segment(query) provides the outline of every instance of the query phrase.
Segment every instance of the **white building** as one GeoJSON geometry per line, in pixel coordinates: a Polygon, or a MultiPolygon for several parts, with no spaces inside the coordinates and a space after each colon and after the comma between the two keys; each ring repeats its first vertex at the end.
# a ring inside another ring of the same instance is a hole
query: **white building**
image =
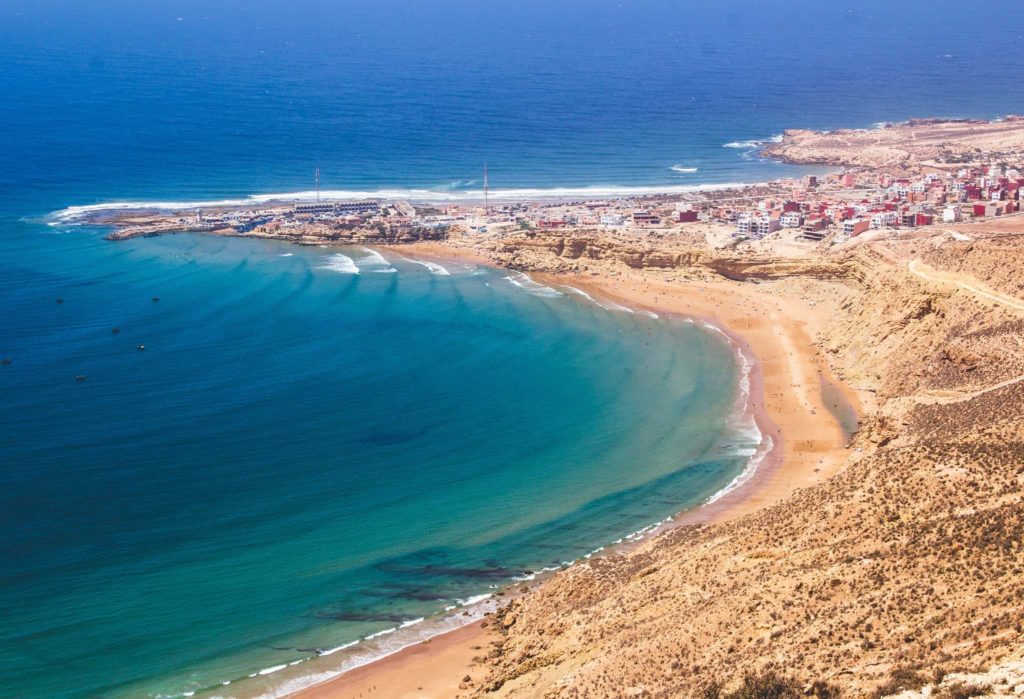
{"type": "Polygon", "coordinates": [[[737,220],[737,229],[736,234],[740,236],[746,236],[755,239],[759,239],[771,233],[781,229],[781,225],[780,220],[764,216],[752,216],[746,215],[737,220]]]}
{"type": "Polygon", "coordinates": [[[842,232],[844,236],[851,237],[863,232],[869,228],[870,222],[865,219],[858,219],[849,219],[843,222],[842,232]]]}
{"type": "Polygon", "coordinates": [[[803,225],[802,215],[798,212],[792,211],[783,214],[780,220],[780,224],[782,228],[797,228],[803,225]]]}
{"type": "Polygon", "coordinates": [[[887,211],[874,214],[871,219],[871,228],[876,229],[896,226],[899,220],[897,214],[891,211],[887,211]]]}

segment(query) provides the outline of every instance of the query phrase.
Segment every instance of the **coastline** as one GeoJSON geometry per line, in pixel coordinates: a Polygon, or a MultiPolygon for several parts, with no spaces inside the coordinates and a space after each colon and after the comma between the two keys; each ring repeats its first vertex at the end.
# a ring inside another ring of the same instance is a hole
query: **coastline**
{"type": "MultiPolygon", "coordinates": [[[[534,279],[549,286],[575,288],[602,300],[666,316],[698,320],[723,333],[741,356],[750,361],[747,405],[768,449],[751,457],[759,462],[702,505],[682,512],[648,532],[642,540],[621,547],[617,555],[628,555],[666,530],[683,525],[706,524],[737,518],[778,502],[800,488],[820,482],[840,471],[849,459],[843,427],[827,407],[818,389],[822,377],[840,389],[852,404],[859,407],[858,396],[835,378],[803,329],[815,309],[805,303],[798,308],[792,299],[765,298],[762,290],[732,282],[652,280],[642,272],[629,271],[613,277],[536,273],[534,279]]],[[[407,697],[455,697],[479,680],[489,645],[499,637],[486,618],[444,633],[287,696],[305,699],[337,699],[354,696],[407,697]]],[[[467,262],[499,267],[480,253],[441,243],[417,243],[383,250],[439,262],[467,262]]]]}

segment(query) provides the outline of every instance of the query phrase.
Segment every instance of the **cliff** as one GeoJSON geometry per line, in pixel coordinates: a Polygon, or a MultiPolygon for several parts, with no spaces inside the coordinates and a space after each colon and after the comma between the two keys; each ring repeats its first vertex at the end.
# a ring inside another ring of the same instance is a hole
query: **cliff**
{"type": "Polygon", "coordinates": [[[843,259],[825,259],[820,257],[801,259],[781,259],[774,257],[733,254],[726,251],[712,251],[692,241],[641,241],[628,237],[615,238],[598,231],[530,232],[481,243],[469,243],[495,263],[512,269],[552,273],[570,273],[612,271],[617,263],[634,270],[673,270],[693,278],[723,277],[737,281],[778,279],[793,276],[802,276],[823,279],[838,279],[848,277],[851,273],[843,259]]]}
{"type": "MultiPolygon", "coordinates": [[[[846,469],[776,505],[732,521],[670,530],[632,554],[591,560],[558,574],[533,594],[510,603],[494,619],[504,635],[489,657],[489,679],[475,690],[478,696],[533,697],[692,696],[720,682],[732,687],[746,674],[774,670],[804,686],[820,680],[819,692],[840,690],[848,696],[883,696],[940,682],[946,672],[982,670],[1024,652],[1024,386],[1024,316],[960,289],[928,283],[871,249],[810,260],[743,260],[699,250],[656,250],[619,243],[537,237],[500,242],[492,251],[496,258],[536,269],[591,269],[590,264],[669,268],[692,274],[768,280],[771,288],[813,295],[839,294],[832,320],[815,331],[815,340],[846,380],[873,392],[878,408],[866,416],[846,469]]],[[[1011,269],[1024,269],[1024,251],[1008,247],[948,256],[980,275],[995,258],[1011,269]]],[[[1008,285],[992,270],[992,284],[1008,285]]]]}

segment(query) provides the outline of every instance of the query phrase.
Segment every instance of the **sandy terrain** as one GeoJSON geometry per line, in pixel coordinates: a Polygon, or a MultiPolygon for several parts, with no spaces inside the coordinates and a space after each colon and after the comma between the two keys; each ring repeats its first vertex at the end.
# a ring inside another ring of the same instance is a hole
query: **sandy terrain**
{"type": "Polygon", "coordinates": [[[1024,265],[1024,248],[1012,232],[963,240],[936,229],[800,257],[744,256],[692,246],[690,241],[637,240],[573,234],[457,238],[445,244],[403,248],[403,255],[452,259],[468,251],[476,259],[529,271],[540,282],[580,287],[595,297],[653,311],[701,316],[726,326],[759,360],[766,432],[781,434],[781,449],[745,487],[629,552],[612,552],[560,572],[525,596],[512,600],[487,620],[499,632],[476,644],[482,663],[465,670],[470,649],[458,638],[392,658],[317,689],[319,697],[356,696],[374,685],[391,687],[383,696],[610,697],[698,697],[710,683],[734,687],[747,673],[780,672],[804,688],[817,681],[851,696],[888,696],[933,687],[945,697],[971,678],[991,678],[994,695],[1013,694],[1016,680],[1006,673],[1024,654],[1024,470],[1024,340],[1019,271],[1024,265]],[[849,450],[819,391],[818,371],[853,388],[862,410],[862,427],[849,450]]]}
{"type": "MultiPolygon", "coordinates": [[[[615,277],[535,275],[536,280],[552,285],[569,285],[586,290],[595,297],[668,315],[673,314],[702,317],[732,332],[758,360],[754,379],[761,387],[752,394],[760,404],[762,431],[772,436],[776,450],[751,480],[713,505],[691,512],[677,523],[715,521],[737,517],[781,500],[798,488],[812,485],[839,471],[850,457],[841,428],[823,403],[818,384],[822,374],[834,381],[826,361],[810,342],[805,326],[821,321],[828,312],[822,304],[816,308],[805,299],[768,289],[724,281],[681,284],[638,271],[615,277]]],[[[350,697],[452,697],[469,688],[480,686],[482,672],[471,658],[488,654],[481,648],[496,639],[474,625],[470,630],[461,630],[435,639],[431,644],[418,646],[294,696],[306,698],[339,699],[350,697]]],[[[492,263],[485,255],[434,243],[423,243],[397,249],[404,256],[437,261],[492,263]]],[[[848,398],[855,403],[858,399],[850,390],[848,398]]]]}
{"type": "Polygon", "coordinates": [[[353,699],[360,698],[409,699],[429,697],[451,697],[458,693],[465,677],[478,683],[486,672],[474,658],[486,655],[496,634],[490,633],[478,623],[470,625],[405,650],[374,663],[349,672],[329,682],[292,694],[297,699],[353,699]]]}
{"type": "Polygon", "coordinates": [[[846,129],[827,132],[804,130],[787,130],[780,143],[768,144],[763,150],[763,155],[788,162],[839,165],[869,168],[921,168],[953,169],[975,161],[999,159],[1018,160],[1024,151],[1024,117],[1009,117],[1001,121],[976,121],[913,120],[876,129],[846,129]]]}

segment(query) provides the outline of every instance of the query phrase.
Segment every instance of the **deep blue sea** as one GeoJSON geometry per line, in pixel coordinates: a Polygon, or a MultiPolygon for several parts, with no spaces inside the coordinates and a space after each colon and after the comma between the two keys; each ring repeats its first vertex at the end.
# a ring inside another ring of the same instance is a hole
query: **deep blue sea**
{"type": "Polygon", "coordinates": [[[733,414],[741,377],[733,347],[703,325],[606,308],[566,288],[544,288],[509,273],[447,262],[440,269],[397,254],[184,235],[110,243],[97,228],[54,224],[54,211],[112,202],[213,201],[310,190],[318,167],[326,190],[444,200],[476,196],[486,161],[494,190],[618,191],[766,180],[800,170],[756,159],[749,144],[793,127],[859,127],[916,116],[995,116],[1024,111],[1018,76],[1024,61],[1024,5],[1006,2],[976,9],[955,1],[561,2],[191,0],[0,0],[0,357],[0,453],[0,695],[20,698],[275,695],[435,632],[487,607],[473,602],[521,577],[574,560],[711,496],[743,471],[757,435],[733,414]]]}

